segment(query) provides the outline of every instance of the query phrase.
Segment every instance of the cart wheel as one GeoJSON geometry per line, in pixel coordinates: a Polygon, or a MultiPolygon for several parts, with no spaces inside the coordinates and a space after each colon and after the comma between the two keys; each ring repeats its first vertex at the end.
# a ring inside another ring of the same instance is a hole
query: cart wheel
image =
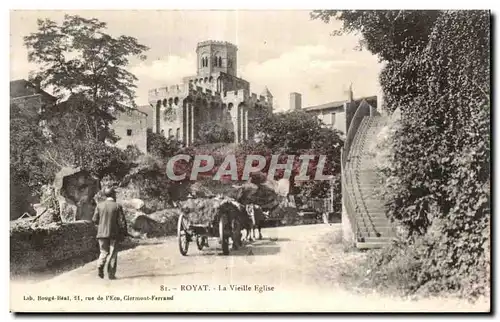
{"type": "Polygon", "coordinates": [[[219,234],[220,242],[222,247],[222,251],[224,255],[228,255],[229,253],[229,236],[226,236],[226,235],[224,231],[224,218],[225,217],[221,216],[219,222],[219,234]]]}
{"type": "Polygon", "coordinates": [[[178,222],[177,231],[179,247],[180,253],[184,256],[188,255],[187,254],[190,240],[190,237],[188,231],[188,226],[187,221],[183,214],[182,213],[179,217],[178,222]]]}
{"type": "Polygon", "coordinates": [[[232,225],[232,231],[233,249],[236,250],[242,246],[242,241],[241,226],[238,220],[233,220],[232,225]]]}
{"type": "Polygon", "coordinates": [[[204,247],[206,243],[205,240],[206,237],[202,236],[197,236],[196,240],[197,246],[197,247],[200,251],[203,250],[204,247]]]}

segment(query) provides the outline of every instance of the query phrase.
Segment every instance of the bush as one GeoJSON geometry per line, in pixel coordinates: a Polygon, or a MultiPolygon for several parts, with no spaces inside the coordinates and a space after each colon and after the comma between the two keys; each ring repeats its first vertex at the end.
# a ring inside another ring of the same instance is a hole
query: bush
{"type": "MultiPolygon", "coordinates": [[[[436,11],[431,13],[407,10],[385,12],[363,11],[349,11],[341,14],[340,19],[344,20],[344,31],[360,31],[370,50],[387,62],[379,78],[384,94],[384,106],[389,112],[401,109],[401,121],[394,133],[387,158],[389,165],[383,167],[386,180],[385,192],[388,214],[403,231],[401,250],[391,249],[380,253],[370,262],[376,275],[373,281],[396,280],[406,291],[429,293],[452,292],[467,297],[475,297],[489,294],[490,211],[490,60],[490,20],[488,11],[436,11]],[[383,46],[389,40],[391,46],[383,46]]],[[[326,20],[330,18],[330,12],[320,11],[319,17],[326,20]]]]}
{"type": "MultiPolygon", "coordinates": [[[[419,284],[414,289],[421,287],[429,292],[454,291],[466,296],[478,296],[487,292],[489,276],[490,174],[489,121],[489,21],[487,12],[447,12],[442,14],[435,24],[427,47],[420,53],[409,55],[406,61],[388,65],[386,74],[397,74],[400,81],[406,81],[407,93],[388,92],[388,104],[394,109],[400,105],[403,113],[401,126],[394,137],[392,163],[388,173],[387,195],[389,215],[406,228],[413,247],[420,253],[421,269],[415,277],[419,284]]],[[[384,82],[385,78],[381,78],[383,87],[389,89],[393,82],[384,82]]]]}
{"type": "Polygon", "coordinates": [[[147,152],[154,156],[165,160],[171,157],[176,154],[179,150],[181,146],[181,142],[177,141],[176,139],[168,138],[161,134],[155,133],[148,129],[147,134],[147,152]]]}
{"type": "Polygon", "coordinates": [[[220,124],[216,122],[208,122],[202,124],[198,132],[199,138],[200,138],[196,144],[218,143],[229,143],[234,142],[234,132],[231,132],[220,124]]]}

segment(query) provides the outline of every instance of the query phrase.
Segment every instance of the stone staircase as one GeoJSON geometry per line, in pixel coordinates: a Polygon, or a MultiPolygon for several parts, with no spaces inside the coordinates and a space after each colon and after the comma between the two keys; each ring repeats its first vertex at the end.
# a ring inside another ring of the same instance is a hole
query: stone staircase
{"type": "Polygon", "coordinates": [[[376,195],[376,191],[381,185],[377,176],[373,159],[368,150],[369,147],[374,141],[384,124],[384,118],[379,115],[374,116],[364,116],[360,124],[355,136],[343,170],[345,173],[345,193],[347,193],[353,209],[351,209],[350,220],[355,221],[356,233],[356,248],[379,248],[389,243],[395,234],[390,222],[386,216],[383,202],[380,197],[376,195]]]}

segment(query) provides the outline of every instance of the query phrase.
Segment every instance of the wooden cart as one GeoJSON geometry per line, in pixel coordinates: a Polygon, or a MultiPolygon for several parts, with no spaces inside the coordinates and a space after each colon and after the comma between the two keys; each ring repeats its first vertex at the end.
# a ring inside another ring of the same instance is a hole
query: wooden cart
{"type": "Polygon", "coordinates": [[[237,249],[241,244],[241,224],[237,217],[230,213],[226,212],[219,212],[210,222],[206,223],[191,222],[187,214],[182,214],[179,216],[177,230],[178,241],[180,253],[184,256],[186,256],[188,252],[190,242],[195,241],[198,249],[202,251],[204,247],[209,247],[208,242],[210,238],[217,238],[222,250],[223,255],[229,255],[229,248],[230,238],[232,239],[233,249],[237,249]]]}

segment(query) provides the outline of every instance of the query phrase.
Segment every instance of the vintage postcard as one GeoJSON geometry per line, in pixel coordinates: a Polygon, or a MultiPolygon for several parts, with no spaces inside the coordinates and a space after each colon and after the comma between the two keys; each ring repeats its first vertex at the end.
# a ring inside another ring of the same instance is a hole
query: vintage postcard
{"type": "Polygon", "coordinates": [[[490,11],[484,10],[131,10],[71,11],[11,10],[10,18],[10,311],[18,312],[490,312],[490,220],[491,216],[490,167],[490,11]]]}

